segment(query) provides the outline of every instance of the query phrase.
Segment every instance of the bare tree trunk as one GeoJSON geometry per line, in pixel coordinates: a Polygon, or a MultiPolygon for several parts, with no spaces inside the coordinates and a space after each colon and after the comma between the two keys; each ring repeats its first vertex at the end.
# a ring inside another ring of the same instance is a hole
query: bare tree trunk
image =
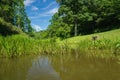
{"type": "Polygon", "coordinates": [[[77,23],[75,22],[74,34],[74,36],[77,36],[77,23]]]}

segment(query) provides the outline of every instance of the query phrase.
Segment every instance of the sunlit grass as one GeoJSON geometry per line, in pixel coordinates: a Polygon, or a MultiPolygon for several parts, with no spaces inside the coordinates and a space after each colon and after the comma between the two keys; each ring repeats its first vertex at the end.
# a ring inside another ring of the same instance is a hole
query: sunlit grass
{"type": "Polygon", "coordinates": [[[23,34],[24,35],[14,35],[5,37],[1,36],[0,37],[0,57],[14,57],[26,55],[46,54],[58,54],[60,51],[60,47],[56,44],[56,40],[54,39],[49,39],[43,40],[35,39],[23,34]]]}
{"type": "Polygon", "coordinates": [[[92,34],[90,35],[80,36],[69,38],[58,43],[63,44],[66,42],[68,43],[65,45],[70,45],[68,46],[72,49],[76,49],[80,51],[84,51],[86,53],[90,53],[92,56],[94,53],[95,57],[97,55],[101,56],[100,55],[103,57],[103,55],[106,56],[106,54],[111,56],[112,55],[120,55],[120,29],[116,29],[118,30],[114,30],[100,33],[92,34]],[[95,40],[93,40],[93,36],[94,37],[97,36],[95,40]],[[102,52],[103,51],[105,52],[102,52]]]}
{"type": "Polygon", "coordinates": [[[3,57],[11,57],[25,55],[32,53],[36,50],[38,49],[36,49],[37,45],[34,44],[36,44],[35,40],[28,37],[24,35],[25,36],[21,35],[14,35],[12,36],[4,37],[0,36],[0,47],[1,45],[0,51],[0,55],[3,57]]]}
{"type": "Polygon", "coordinates": [[[120,39],[119,35],[120,33],[120,29],[116,30],[101,33],[91,34],[92,35],[79,36],[66,39],[62,41],[58,39],[54,38],[50,39],[35,39],[28,36],[24,34],[17,35],[7,36],[6,37],[0,36],[0,57],[14,57],[26,55],[50,54],[50,55],[59,54],[70,54],[68,53],[84,55],[89,56],[103,57],[111,57],[120,55],[120,39]],[[98,37],[94,40],[92,39],[94,35],[98,37]]]}

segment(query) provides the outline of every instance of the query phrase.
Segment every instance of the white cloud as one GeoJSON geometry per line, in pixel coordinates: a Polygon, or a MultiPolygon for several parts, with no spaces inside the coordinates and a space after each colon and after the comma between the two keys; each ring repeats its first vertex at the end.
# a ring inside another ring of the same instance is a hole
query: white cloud
{"type": "Polygon", "coordinates": [[[50,16],[51,16],[57,12],[58,12],[58,8],[54,8],[52,9],[47,12],[41,13],[39,15],[28,17],[32,19],[43,17],[50,16]]]}
{"type": "Polygon", "coordinates": [[[37,32],[41,30],[43,29],[38,25],[34,24],[33,24],[32,23],[33,30],[34,28],[37,32]]]}
{"type": "Polygon", "coordinates": [[[36,1],[34,0],[24,0],[24,4],[25,6],[29,6],[34,2],[36,1]]]}
{"type": "Polygon", "coordinates": [[[52,15],[56,13],[57,11],[58,13],[58,8],[54,8],[52,9],[46,13],[51,15],[52,13],[52,15]]]}
{"type": "Polygon", "coordinates": [[[48,0],[43,0],[43,2],[46,2],[48,0]]]}
{"type": "Polygon", "coordinates": [[[56,4],[55,0],[54,2],[50,3],[47,7],[41,9],[45,10],[48,9],[53,5],[56,4]]]}
{"type": "Polygon", "coordinates": [[[35,11],[39,9],[35,6],[32,6],[32,10],[35,11]]]}

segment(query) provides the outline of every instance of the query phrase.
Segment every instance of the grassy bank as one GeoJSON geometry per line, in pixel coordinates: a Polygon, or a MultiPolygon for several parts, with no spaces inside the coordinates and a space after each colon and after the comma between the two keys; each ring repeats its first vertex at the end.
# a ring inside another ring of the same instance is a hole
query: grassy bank
{"type": "Polygon", "coordinates": [[[91,55],[104,57],[109,56],[116,56],[120,55],[120,29],[115,29],[117,30],[113,30],[105,32],[93,34],[90,35],[80,36],[69,38],[59,43],[63,44],[63,43],[70,46],[69,47],[69,48],[74,49],[80,51],[85,51],[83,52],[88,54],[86,55],[91,55]]]}
{"type": "Polygon", "coordinates": [[[43,54],[53,53],[52,54],[59,52],[57,45],[55,43],[54,39],[41,40],[37,40],[28,36],[24,34],[19,34],[21,35],[14,35],[5,37],[1,36],[0,37],[0,57],[15,57],[27,55],[43,54]]]}
{"type": "Polygon", "coordinates": [[[63,54],[67,53],[78,54],[90,56],[104,57],[108,57],[119,56],[120,54],[120,39],[119,35],[120,33],[120,29],[116,29],[118,30],[114,30],[106,32],[93,34],[90,35],[80,36],[69,38],[65,40],[51,39],[42,40],[38,39],[31,38],[28,36],[24,34],[8,36],[6,37],[0,36],[0,57],[12,57],[35,54],[51,54],[49,55],[58,54],[63,54]],[[95,39],[93,38],[96,37],[95,39]]]}
{"type": "Polygon", "coordinates": [[[37,46],[34,45],[35,43],[33,39],[28,39],[30,38],[25,35],[24,36],[22,35],[14,35],[12,36],[8,36],[6,37],[0,36],[0,56],[3,57],[11,57],[24,55],[32,53],[35,51],[34,48],[35,47],[37,46]]]}

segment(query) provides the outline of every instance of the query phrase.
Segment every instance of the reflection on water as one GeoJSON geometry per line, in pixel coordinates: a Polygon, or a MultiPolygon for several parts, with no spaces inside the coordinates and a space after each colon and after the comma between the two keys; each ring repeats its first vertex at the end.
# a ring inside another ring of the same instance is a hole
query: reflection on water
{"type": "Polygon", "coordinates": [[[28,72],[27,79],[28,80],[61,80],[59,74],[55,71],[50,62],[48,58],[49,57],[39,57],[39,58],[33,61],[32,65],[29,70],[28,72]]]}
{"type": "Polygon", "coordinates": [[[0,59],[0,80],[120,80],[120,66],[115,59],[108,59],[90,58],[82,57],[78,55],[77,56],[73,55],[61,55],[57,56],[49,56],[31,57],[27,57],[16,59],[0,59]]]}
{"type": "Polygon", "coordinates": [[[28,69],[31,65],[33,57],[28,57],[26,58],[22,58],[18,59],[20,58],[15,59],[17,58],[13,59],[0,59],[0,80],[25,80],[27,73],[28,69]]]}
{"type": "Polygon", "coordinates": [[[60,57],[52,58],[53,65],[55,70],[59,72],[62,79],[63,80],[120,80],[120,65],[116,63],[117,62],[112,59],[108,60],[104,59],[90,58],[77,57],[77,58],[74,56],[70,57],[72,56],[65,56],[63,57],[64,56],[60,57]]]}

